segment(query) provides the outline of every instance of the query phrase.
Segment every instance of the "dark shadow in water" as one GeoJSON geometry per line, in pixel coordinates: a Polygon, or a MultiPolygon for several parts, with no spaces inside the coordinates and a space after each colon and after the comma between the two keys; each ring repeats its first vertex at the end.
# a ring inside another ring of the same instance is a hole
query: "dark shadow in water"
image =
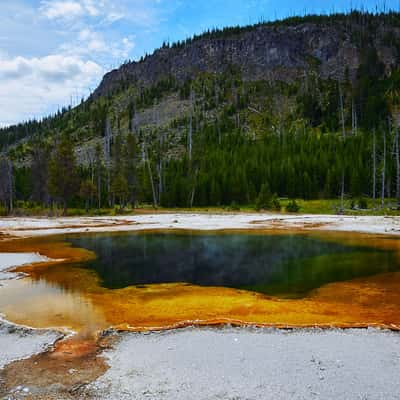
{"type": "Polygon", "coordinates": [[[251,290],[267,294],[289,297],[300,297],[311,290],[327,283],[398,270],[399,263],[394,252],[362,247],[351,247],[307,236],[295,235],[211,234],[145,233],[147,234],[132,234],[88,236],[69,238],[73,245],[94,251],[99,257],[83,266],[97,271],[105,287],[113,289],[136,285],[182,282],[205,286],[221,286],[251,290]]]}

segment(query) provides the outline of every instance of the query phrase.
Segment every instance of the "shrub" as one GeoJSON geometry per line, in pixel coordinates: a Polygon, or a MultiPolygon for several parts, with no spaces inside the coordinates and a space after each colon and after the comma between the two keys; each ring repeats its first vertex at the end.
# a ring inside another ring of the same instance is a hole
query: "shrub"
{"type": "Polygon", "coordinates": [[[299,212],[300,208],[296,201],[297,200],[291,200],[286,207],[286,211],[288,212],[295,213],[299,212]]]}
{"type": "Polygon", "coordinates": [[[261,187],[258,197],[257,196],[255,207],[257,211],[264,209],[267,210],[272,208],[272,197],[273,197],[270,191],[269,186],[267,183],[263,183],[261,187]]]}
{"type": "Polygon", "coordinates": [[[228,211],[240,211],[240,206],[234,201],[232,201],[232,202],[228,208],[228,211]]]}
{"type": "Polygon", "coordinates": [[[358,207],[361,209],[368,209],[368,204],[367,199],[363,198],[360,198],[358,201],[358,207]]]}
{"type": "Polygon", "coordinates": [[[282,208],[279,200],[276,194],[273,196],[272,203],[272,209],[276,211],[281,211],[281,207],[282,208]]]}

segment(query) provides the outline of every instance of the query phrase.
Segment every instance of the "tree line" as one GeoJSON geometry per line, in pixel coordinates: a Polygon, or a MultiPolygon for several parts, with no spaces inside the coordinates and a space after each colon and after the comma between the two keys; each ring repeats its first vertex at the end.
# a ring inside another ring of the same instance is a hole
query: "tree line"
{"type": "Polygon", "coordinates": [[[60,137],[54,147],[38,142],[32,149],[30,165],[19,167],[4,155],[0,159],[0,200],[4,208],[12,212],[16,202],[22,201],[48,207],[58,205],[66,212],[68,206],[89,210],[113,207],[124,208],[129,205],[133,207],[143,203],[169,207],[213,206],[260,204],[259,208],[277,208],[271,202],[274,194],[278,197],[311,199],[320,198],[343,198],[344,194],[355,199],[366,197],[380,198],[383,206],[385,199],[396,197],[400,202],[400,163],[399,130],[390,118],[385,126],[381,126],[367,133],[360,131],[353,133],[323,133],[309,128],[284,130],[278,134],[268,131],[255,139],[245,135],[228,120],[218,128],[215,124],[205,124],[199,132],[193,127],[191,145],[188,131],[183,143],[187,149],[182,158],[166,158],[168,143],[163,143],[161,131],[157,133],[159,140],[158,146],[147,147],[138,134],[131,133],[126,135],[107,133],[102,143],[97,145],[85,165],[77,163],[74,143],[65,135],[60,137]]]}
{"type": "Polygon", "coordinates": [[[77,163],[75,148],[73,143],[68,136],[62,135],[56,142],[54,148],[41,141],[37,141],[32,148],[30,165],[14,169],[11,160],[4,155],[0,157],[0,200],[6,211],[12,212],[18,200],[35,205],[52,208],[56,206],[61,207],[66,215],[68,206],[75,206],[86,210],[113,207],[117,204],[122,210],[128,203],[136,205],[136,180],[137,176],[136,165],[137,160],[136,156],[137,148],[136,138],[132,135],[128,135],[122,144],[121,137],[117,137],[111,154],[110,147],[106,148],[97,145],[87,166],[82,166],[77,163]]]}

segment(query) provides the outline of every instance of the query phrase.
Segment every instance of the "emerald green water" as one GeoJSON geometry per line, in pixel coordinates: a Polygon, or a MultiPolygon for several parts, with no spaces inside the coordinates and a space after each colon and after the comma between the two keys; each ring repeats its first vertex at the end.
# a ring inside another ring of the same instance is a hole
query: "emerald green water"
{"type": "Polygon", "coordinates": [[[103,286],[112,289],[121,288],[134,285],[141,286],[150,284],[184,282],[190,284],[206,286],[222,286],[255,291],[271,295],[280,295],[284,297],[302,297],[312,290],[328,283],[400,270],[400,264],[395,252],[379,249],[372,246],[367,247],[350,246],[315,237],[295,234],[274,235],[237,233],[223,234],[163,233],[129,234],[86,236],[67,238],[73,245],[93,251],[98,255],[96,260],[80,265],[96,271],[101,278],[103,286]]]}

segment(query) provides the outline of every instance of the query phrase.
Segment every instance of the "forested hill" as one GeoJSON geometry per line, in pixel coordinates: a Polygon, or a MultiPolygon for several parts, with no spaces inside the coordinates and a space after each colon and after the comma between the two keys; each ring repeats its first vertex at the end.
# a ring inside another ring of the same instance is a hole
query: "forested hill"
{"type": "Polygon", "coordinates": [[[180,43],[168,44],[138,62],[127,62],[118,69],[108,73],[90,98],[74,108],[66,108],[42,121],[32,121],[0,130],[0,202],[9,209],[17,199],[22,204],[40,206],[58,203],[89,208],[142,203],[170,206],[197,206],[243,204],[258,204],[258,208],[279,207],[275,196],[295,198],[345,198],[383,197],[400,197],[400,162],[398,130],[400,119],[400,13],[380,14],[353,12],[345,15],[310,16],[248,26],[209,31],[180,43]]]}

